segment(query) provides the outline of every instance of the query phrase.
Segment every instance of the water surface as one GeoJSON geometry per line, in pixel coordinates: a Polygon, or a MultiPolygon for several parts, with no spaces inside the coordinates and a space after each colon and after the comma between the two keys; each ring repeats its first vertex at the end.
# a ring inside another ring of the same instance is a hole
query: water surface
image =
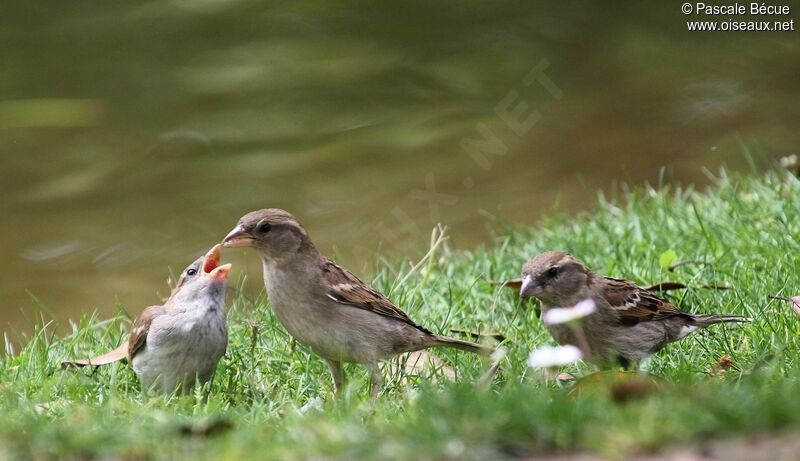
{"type": "MultiPolygon", "coordinates": [[[[223,236],[245,211],[268,206],[282,207],[298,214],[322,249],[336,252],[359,272],[379,249],[418,257],[436,221],[448,224],[458,248],[489,242],[486,216],[501,214],[514,221],[532,224],[555,205],[571,210],[589,207],[596,187],[607,189],[620,182],[657,182],[663,166],[670,181],[704,184],[703,168],[744,168],[742,142],[772,158],[798,151],[800,44],[797,33],[703,33],[686,31],[686,18],[672,2],[629,2],[612,7],[593,2],[406,2],[394,6],[365,2],[296,2],[214,1],[80,2],[7,0],[0,16],[0,150],[2,162],[0,246],[5,258],[0,287],[0,322],[24,329],[39,308],[32,295],[63,320],[97,309],[109,316],[117,302],[135,314],[167,293],[168,268],[181,269],[223,236]]],[[[245,265],[258,267],[252,256],[245,265]]]]}

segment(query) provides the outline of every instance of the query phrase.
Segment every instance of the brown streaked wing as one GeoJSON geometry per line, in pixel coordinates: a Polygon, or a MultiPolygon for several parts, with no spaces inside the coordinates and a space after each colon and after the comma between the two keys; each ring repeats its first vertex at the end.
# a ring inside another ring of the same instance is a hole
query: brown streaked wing
{"type": "Polygon", "coordinates": [[[363,282],[354,275],[327,258],[322,264],[322,276],[327,288],[327,296],[335,302],[348,305],[401,321],[415,327],[428,334],[432,334],[430,331],[412,321],[407,314],[394,305],[389,299],[363,282]]]}
{"type": "Polygon", "coordinates": [[[631,282],[624,280],[605,277],[603,296],[612,308],[618,314],[620,323],[624,325],[632,326],[644,321],[657,320],[680,315],[686,315],[671,303],[637,286],[631,282]]]}
{"type": "Polygon", "coordinates": [[[155,318],[165,312],[163,306],[150,306],[144,310],[135,323],[128,341],[128,359],[131,360],[140,349],[145,345],[147,336],[152,322],[155,318]]]}

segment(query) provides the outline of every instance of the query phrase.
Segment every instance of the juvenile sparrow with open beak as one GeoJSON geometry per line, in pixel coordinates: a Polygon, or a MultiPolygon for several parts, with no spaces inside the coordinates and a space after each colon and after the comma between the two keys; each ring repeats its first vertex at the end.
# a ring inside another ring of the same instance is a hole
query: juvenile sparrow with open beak
{"type": "Polygon", "coordinates": [[[161,306],[147,307],[135,322],[128,341],[115,350],[91,359],[85,359],[66,362],[61,365],[102,365],[127,358],[144,387],[166,393],[172,392],[179,386],[186,392],[197,382],[206,383],[213,375],[219,361],[225,352],[228,343],[225,306],[226,285],[231,264],[220,265],[220,245],[216,245],[203,257],[199,258],[185,269],[167,301],[161,306]]]}
{"type": "MultiPolygon", "coordinates": [[[[685,313],[669,302],[628,281],[597,275],[568,253],[552,251],[541,254],[523,266],[520,298],[525,299],[533,297],[540,299],[543,314],[552,308],[573,306],[583,300],[591,298],[595,302],[596,310],[582,320],[581,326],[589,349],[590,360],[599,364],[612,364],[616,362],[626,368],[636,365],[648,356],[662,349],[667,343],[679,340],[693,332],[717,323],[726,322],[748,322],[752,320],[743,316],[714,314],[702,315],[685,313]]],[[[580,346],[581,338],[576,338],[574,328],[564,324],[546,325],[557,343],[580,346]]]]}
{"type": "Polygon", "coordinates": [[[372,381],[371,400],[375,401],[382,382],[379,361],[403,353],[438,346],[450,347],[481,354],[490,354],[492,349],[476,344],[435,334],[413,321],[387,298],[323,255],[317,250],[303,227],[293,215],[281,209],[263,209],[245,215],[223,241],[224,247],[253,247],[262,258],[265,287],[272,307],[279,321],[298,342],[307,346],[324,360],[330,369],[337,395],[341,393],[345,380],[342,367],[343,361],[363,364],[370,372],[372,381]]]}

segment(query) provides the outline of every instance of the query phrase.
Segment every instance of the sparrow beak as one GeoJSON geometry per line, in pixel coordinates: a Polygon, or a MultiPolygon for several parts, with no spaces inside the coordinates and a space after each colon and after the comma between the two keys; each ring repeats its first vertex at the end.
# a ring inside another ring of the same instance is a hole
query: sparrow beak
{"type": "Polygon", "coordinates": [[[203,263],[203,273],[208,274],[215,269],[220,265],[220,251],[221,245],[217,244],[211,249],[207,253],[204,258],[203,263]]]}
{"type": "Polygon", "coordinates": [[[233,264],[220,265],[220,250],[223,245],[217,244],[207,253],[203,261],[203,273],[208,277],[216,281],[225,281],[233,264]]]}
{"type": "Polygon", "coordinates": [[[254,240],[252,236],[239,225],[237,225],[223,240],[222,245],[227,248],[245,247],[252,246],[254,240]]]}
{"type": "Polygon", "coordinates": [[[211,271],[208,275],[210,277],[217,282],[221,282],[226,281],[232,267],[232,264],[228,263],[220,266],[211,271]]]}
{"type": "Polygon", "coordinates": [[[540,287],[536,281],[529,275],[528,275],[523,278],[521,287],[519,295],[521,299],[527,299],[533,296],[539,292],[540,287]]]}

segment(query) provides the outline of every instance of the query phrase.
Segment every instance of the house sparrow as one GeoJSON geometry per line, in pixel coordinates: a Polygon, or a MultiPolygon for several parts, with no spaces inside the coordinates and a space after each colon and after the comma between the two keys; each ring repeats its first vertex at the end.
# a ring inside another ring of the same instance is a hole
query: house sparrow
{"type": "MultiPolygon", "coordinates": [[[[698,315],[682,312],[676,306],[629,281],[610,278],[595,274],[570,255],[562,252],[553,251],[540,254],[523,267],[520,295],[523,300],[532,297],[540,299],[543,313],[554,307],[572,306],[583,300],[591,298],[596,303],[596,311],[582,319],[582,327],[592,362],[607,364],[617,361],[625,368],[636,365],[645,358],[663,348],[667,343],[681,339],[698,329],[722,322],[750,322],[749,318],[733,315],[698,315]]],[[[580,346],[580,338],[576,338],[574,329],[565,324],[546,325],[557,343],[580,346]]]]}
{"type": "Polygon", "coordinates": [[[220,245],[216,245],[203,257],[199,258],[185,269],[167,301],[161,306],[147,307],[135,322],[128,341],[113,351],[94,358],[64,362],[62,366],[102,365],[127,358],[144,387],[156,389],[163,393],[173,392],[179,384],[187,392],[198,379],[203,384],[210,379],[227,347],[227,332],[225,306],[226,281],[232,264],[220,265],[220,245]]]}
{"type": "Polygon", "coordinates": [[[337,395],[341,393],[344,383],[342,362],[362,363],[370,372],[372,381],[371,400],[375,402],[382,380],[378,361],[403,353],[439,346],[450,347],[481,354],[491,354],[491,349],[477,344],[435,334],[416,323],[384,296],[320,253],[315,247],[306,231],[294,216],[280,209],[264,209],[246,214],[223,240],[224,247],[251,247],[258,251],[262,259],[265,286],[273,309],[279,321],[298,342],[307,346],[325,361],[330,370],[337,395]]]}
{"type": "MultiPolygon", "coordinates": [[[[681,282],[673,281],[662,281],[644,288],[642,288],[646,291],[664,292],[690,288],[689,286],[681,282]]],[[[503,280],[486,280],[491,285],[500,285],[507,288],[518,290],[522,285],[522,278],[517,279],[503,280]]],[[[723,291],[731,288],[723,285],[705,284],[694,286],[698,288],[723,291]]]]}

